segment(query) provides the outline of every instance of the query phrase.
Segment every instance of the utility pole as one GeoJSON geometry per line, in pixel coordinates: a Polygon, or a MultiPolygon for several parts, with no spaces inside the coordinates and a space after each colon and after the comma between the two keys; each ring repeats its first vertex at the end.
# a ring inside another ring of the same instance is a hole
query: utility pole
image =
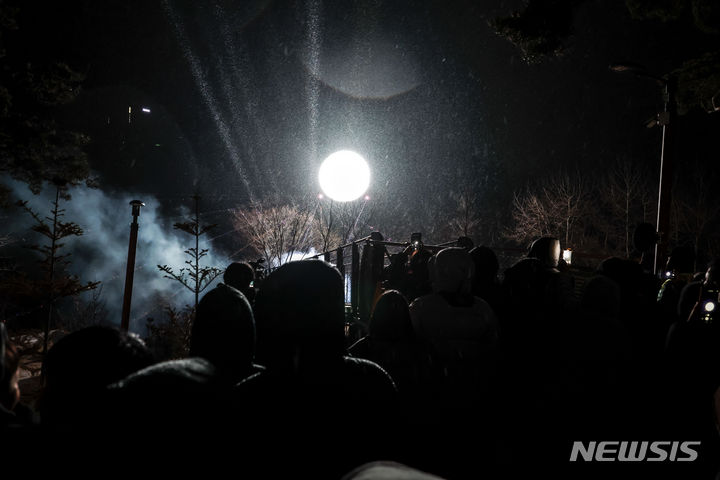
{"type": "Polygon", "coordinates": [[[121,329],[128,332],[129,326],[130,308],[134,275],[136,248],[139,225],[137,219],[140,213],[140,208],[146,205],[141,200],[134,200],[129,203],[132,207],[132,212],[133,220],[131,224],[131,228],[129,244],[124,295],[121,323],[121,329]]]}

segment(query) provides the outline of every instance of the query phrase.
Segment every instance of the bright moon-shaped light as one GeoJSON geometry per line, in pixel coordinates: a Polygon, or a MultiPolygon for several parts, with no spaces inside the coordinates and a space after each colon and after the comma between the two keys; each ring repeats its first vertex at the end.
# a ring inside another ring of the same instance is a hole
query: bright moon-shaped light
{"type": "Polygon", "coordinates": [[[370,169],[363,157],[353,151],[343,150],[332,154],[325,159],[320,167],[319,176],[320,186],[325,195],[336,201],[345,202],[355,200],[364,194],[370,184],[370,169]]]}

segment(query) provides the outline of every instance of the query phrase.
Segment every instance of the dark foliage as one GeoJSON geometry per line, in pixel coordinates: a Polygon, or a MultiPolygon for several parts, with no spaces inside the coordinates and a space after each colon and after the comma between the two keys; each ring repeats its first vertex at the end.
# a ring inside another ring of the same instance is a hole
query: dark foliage
{"type": "MultiPolygon", "coordinates": [[[[69,185],[76,185],[84,182],[90,186],[94,185],[84,147],[89,141],[88,137],[81,133],[64,129],[56,118],[61,107],[73,101],[79,92],[84,76],[63,62],[44,59],[35,61],[24,52],[15,52],[13,48],[6,48],[18,27],[18,9],[0,2],[0,172],[26,183],[33,193],[39,193],[44,183],[56,177],[63,177],[69,185]]],[[[0,188],[0,202],[6,203],[8,199],[8,188],[0,188]]]]}

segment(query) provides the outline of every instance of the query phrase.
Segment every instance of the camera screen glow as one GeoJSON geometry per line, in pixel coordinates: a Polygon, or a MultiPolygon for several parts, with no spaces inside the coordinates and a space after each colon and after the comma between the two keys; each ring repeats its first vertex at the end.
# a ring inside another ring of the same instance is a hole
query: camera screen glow
{"type": "Polygon", "coordinates": [[[324,194],[333,200],[343,202],[352,201],[362,196],[368,188],[370,181],[370,169],[363,157],[353,151],[343,150],[332,154],[323,161],[319,173],[319,183],[324,194]]]}

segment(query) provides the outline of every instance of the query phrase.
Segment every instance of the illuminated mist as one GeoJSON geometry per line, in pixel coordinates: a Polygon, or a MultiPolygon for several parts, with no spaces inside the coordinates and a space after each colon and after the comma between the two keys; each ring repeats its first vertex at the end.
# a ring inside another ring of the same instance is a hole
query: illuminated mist
{"type": "MultiPolygon", "coordinates": [[[[111,193],[85,187],[79,187],[68,190],[72,197],[71,201],[61,201],[61,208],[65,209],[64,221],[74,221],[85,231],[83,236],[66,238],[60,254],[71,253],[68,271],[78,276],[82,282],[102,281],[101,299],[108,311],[108,323],[120,325],[131,219],[129,201],[135,198],[143,200],[146,204],[138,218],[139,230],[132,302],[130,329],[141,334],[145,334],[145,322],[148,317],[162,318],[163,301],[177,308],[193,303],[193,294],[177,282],[163,277],[156,265],[167,264],[177,270],[185,265],[186,256],[184,250],[193,245],[194,239],[189,235],[174,229],[172,224],[181,221],[190,213],[186,210],[173,217],[160,217],[160,202],[151,196],[121,192],[111,193]]],[[[11,238],[11,246],[19,247],[43,242],[44,238],[30,230],[32,223],[30,216],[17,214],[5,219],[6,225],[5,231],[11,238]]],[[[14,198],[27,200],[29,205],[43,217],[49,214],[54,193],[50,187],[38,195],[32,195],[25,184],[10,180],[3,180],[11,188],[14,198]]],[[[209,248],[209,254],[202,259],[203,264],[224,269],[229,262],[223,253],[218,252],[201,237],[201,248],[209,248]]],[[[88,299],[91,293],[83,293],[80,298],[88,299]]],[[[209,288],[222,281],[220,276],[209,288]]]]}

